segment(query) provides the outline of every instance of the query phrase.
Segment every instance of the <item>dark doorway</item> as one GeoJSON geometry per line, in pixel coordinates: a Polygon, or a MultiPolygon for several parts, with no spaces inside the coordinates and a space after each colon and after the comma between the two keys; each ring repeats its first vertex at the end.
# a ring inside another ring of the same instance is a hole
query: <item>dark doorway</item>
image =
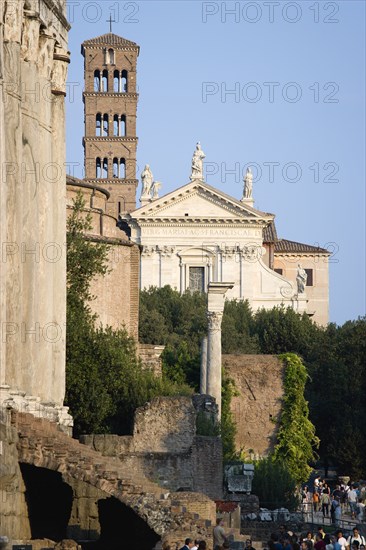
{"type": "Polygon", "coordinates": [[[151,550],[160,538],[134,511],[113,497],[98,501],[99,519],[101,530],[101,535],[98,548],[111,550],[125,548],[132,548],[140,550],[151,550]]]}
{"type": "Polygon", "coordinates": [[[62,477],[60,473],[26,464],[21,463],[20,467],[26,489],[25,496],[28,509],[32,539],[40,539],[47,538],[57,542],[65,538],[67,526],[70,518],[73,498],[73,492],[70,486],[63,482],[62,477]]]}
{"type": "Polygon", "coordinates": [[[205,292],[205,267],[189,267],[189,288],[191,292],[205,292]]]}

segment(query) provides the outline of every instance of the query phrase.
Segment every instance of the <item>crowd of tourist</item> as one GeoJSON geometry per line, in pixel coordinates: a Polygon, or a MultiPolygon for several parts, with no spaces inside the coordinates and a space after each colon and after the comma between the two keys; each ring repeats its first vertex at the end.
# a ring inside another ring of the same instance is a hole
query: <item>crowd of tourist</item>
{"type": "MultiPolygon", "coordinates": [[[[265,550],[365,550],[365,539],[355,526],[351,535],[346,538],[340,528],[341,517],[348,512],[352,520],[356,520],[360,523],[364,521],[366,496],[366,482],[349,484],[337,484],[333,492],[326,482],[317,475],[311,492],[308,486],[304,487],[302,493],[302,505],[304,513],[311,513],[320,514],[325,518],[329,518],[331,523],[335,525],[336,530],[334,534],[325,534],[323,527],[319,527],[316,533],[309,532],[298,535],[288,530],[285,525],[281,525],[278,532],[272,534],[265,550]]],[[[213,550],[225,550],[230,548],[229,538],[231,533],[225,532],[222,519],[218,519],[213,532],[213,550]]],[[[205,540],[200,541],[187,538],[184,545],[180,550],[209,550],[205,540]]],[[[248,539],[245,543],[245,550],[256,550],[252,545],[252,541],[248,539]]],[[[162,550],[172,550],[171,546],[165,545],[162,550]]]]}
{"type": "Polygon", "coordinates": [[[286,526],[282,525],[279,533],[273,533],[268,544],[268,550],[365,550],[365,538],[360,534],[358,528],[354,527],[351,534],[347,538],[343,536],[343,531],[339,528],[335,534],[325,534],[323,527],[319,527],[317,533],[308,532],[298,536],[297,534],[287,531],[286,526]]]}
{"type": "Polygon", "coordinates": [[[329,518],[335,526],[339,526],[342,515],[349,512],[351,518],[360,522],[364,521],[366,496],[366,486],[365,482],[349,484],[338,484],[332,492],[327,483],[318,476],[314,480],[313,490],[311,492],[308,486],[305,486],[302,493],[302,503],[304,513],[316,513],[321,512],[324,518],[329,518]]]}
{"type": "MultiPolygon", "coordinates": [[[[286,525],[281,525],[277,533],[272,533],[269,541],[268,541],[266,550],[365,550],[365,537],[361,535],[357,527],[354,527],[350,536],[344,538],[342,529],[338,529],[335,534],[326,534],[323,527],[321,525],[315,534],[309,531],[299,535],[287,530],[286,525]]],[[[217,524],[214,530],[213,550],[223,550],[231,548],[228,538],[229,533],[225,533],[221,520],[217,520],[217,524]]],[[[205,541],[199,541],[187,538],[184,545],[180,550],[209,550],[205,541]]],[[[245,543],[245,550],[257,550],[252,546],[252,542],[249,538],[245,543]]],[[[165,545],[162,550],[171,550],[171,546],[165,545]]]]}

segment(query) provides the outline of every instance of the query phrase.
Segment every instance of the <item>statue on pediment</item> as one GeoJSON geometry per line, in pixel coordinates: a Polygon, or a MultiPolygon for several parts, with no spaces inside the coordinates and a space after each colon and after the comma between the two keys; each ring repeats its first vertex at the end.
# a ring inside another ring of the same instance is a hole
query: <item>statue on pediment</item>
{"type": "Polygon", "coordinates": [[[190,179],[192,181],[196,179],[203,180],[203,160],[205,157],[205,155],[201,148],[200,142],[198,142],[192,158],[192,167],[190,179]]]}
{"type": "Polygon", "coordinates": [[[305,288],[307,280],[307,275],[306,270],[302,268],[301,264],[298,264],[297,274],[296,278],[298,294],[301,294],[305,292],[305,288]]]}
{"type": "Polygon", "coordinates": [[[159,198],[159,191],[162,185],[160,182],[154,181],[151,188],[152,200],[157,200],[155,199],[159,198]]]}
{"type": "Polygon", "coordinates": [[[247,168],[246,173],[243,179],[244,183],[244,193],[243,198],[248,199],[252,199],[253,176],[253,175],[250,168],[247,168]]]}
{"type": "Polygon", "coordinates": [[[153,175],[150,168],[149,164],[146,164],[144,169],[142,173],[141,172],[142,188],[142,193],[141,197],[143,198],[150,197],[153,181],[153,175]]]}

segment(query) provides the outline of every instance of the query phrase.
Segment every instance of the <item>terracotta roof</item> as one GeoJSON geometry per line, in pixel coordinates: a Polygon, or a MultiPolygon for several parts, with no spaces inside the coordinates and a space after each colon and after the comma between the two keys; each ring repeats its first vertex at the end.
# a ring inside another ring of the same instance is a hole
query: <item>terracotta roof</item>
{"type": "Polygon", "coordinates": [[[139,46],[134,42],[128,40],[113,33],[106,33],[106,34],[84,41],[82,45],[83,47],[87,46],[100,45],[104,45],[104,44],[116,46],[129,47],[139,48],[139,46]]]}
{"type": "Polygon", "coordinates": [[[263,241],[266,243],[274,243],[278,240],[277,233],[274,221],[272,221],[269,225],[264,228],[263,233],[263,241]]]}
{"type": "Polygon", "coordinates": [[[274,252],[281,253],[312,253],[331,254],[327,249],[322,248],[318,246],[314,246],[285,239],[278,239],[275,243],[274,252]]]}
{"type": "Polygon", "coordinates": [[[216,502],[215,500],[216,506],[216,510],[221,513],[226,512],[234,512],[237,508],[239,504],[238,502],[234,502],[218,500],[216,502]]]}

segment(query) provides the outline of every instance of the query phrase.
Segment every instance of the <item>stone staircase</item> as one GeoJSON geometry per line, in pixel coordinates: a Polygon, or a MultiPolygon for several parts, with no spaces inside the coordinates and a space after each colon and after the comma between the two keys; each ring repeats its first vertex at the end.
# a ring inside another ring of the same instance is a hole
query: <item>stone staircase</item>
{"type": "Polygon", "coordinates": [[[24,413],[13,410],[11,416],[11,424],[17,428],[19,439],[17,444],[19,461],[61,473],[64,481],[75,479],[91,484],[109,495],[118,499],[131,508],[165,541],[182,545],[182,540],[188,536],[207,540],[210,546],[212,539],[212,524],[215,518],[215,504],[207,496],[197,493],[171,493],[163,489],[139,472],[131,472],[115,457],[106,457],[62,432],[58,425],[45,419],[35,417],[28,413],[24,413]]]}

